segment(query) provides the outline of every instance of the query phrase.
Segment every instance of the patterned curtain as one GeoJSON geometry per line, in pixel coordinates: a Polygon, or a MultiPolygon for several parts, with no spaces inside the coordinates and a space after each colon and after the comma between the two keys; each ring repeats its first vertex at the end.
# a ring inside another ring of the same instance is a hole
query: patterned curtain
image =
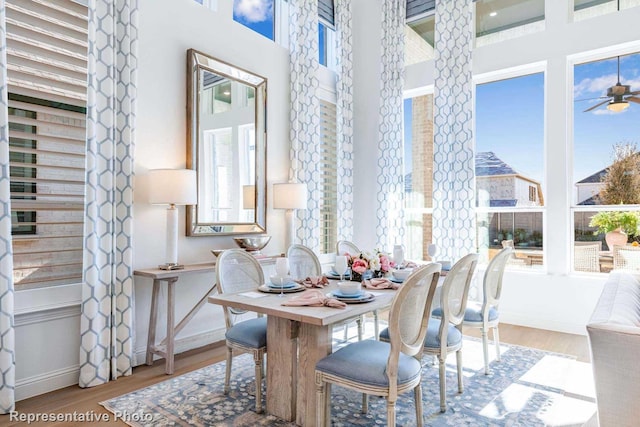
{"type": "Polygon", "coordinates": [[[133,362],[133,313],[132,244],[133,158],[136,102],[137,46],[137,0],[89,0],[89,41],[88,66],[86,208],[84,251],[84,279],[81,310],[80,387],[88,387],[98,385],[122,375],[130,375],[133,362]]]}
{"type": "Polygon", "coordinates": [[[352,5],[352,0],[337,0],[335,6],[336,37],[337,75],[336,88],[337,96],[336,111],[337,127],[336,131],[338,151],[337,168],[338,202],[338,239],[353,240],[353,110],[353,64],[352,5]]]}
{"type": "Polygon", "coordinates": [[[0,6],[0,149],[0,166],[1,170],[0,179],[0,260],[0,414],[6,414],[15,409],[15,352],[14,329],[14,298],[13,275],[13,263],[11,230],[9,155],[8,110],[7,87],[7,75],[5,1],[1,1],[0,6]]]}
{"type": "Polygon", "coordinates": [[[404,236],[403,202],[404,198],[403,125],[404,44],[405,30],[406,2],[395,0],[382,0],[382,33],[381,82],[379,123],[377,183],[377,245],[382,250],[390,250],[395,243],[401,243],[404,236]]]}
{"type": "Polygon", "coordinates": [[[297,210],[296,237],[298,241],[314,250],[320,250],[320,207],[318,202],[322,196],[320,162],[320,134],[319,101],[317,97],[318,82],[317,73],[319,67],[318,58],[318,10],[316,1],[300,0],[292,0],[289,5],[291,110],[290,125],[290,177],[299,182],[306,183],[308,190],[307,210],[297,210]]]}
{"type": "Polygon", "coordinates": [[[472,0],[436,2],[435,27],[435,38],[434,143],[433,238],[439,249],[439,258],[457,260],[468,253],[476,251],[475,186],[475,164],[472,129],[473,92],[472,77],[472,54],[473,32],[472,17],[472,0]]]}

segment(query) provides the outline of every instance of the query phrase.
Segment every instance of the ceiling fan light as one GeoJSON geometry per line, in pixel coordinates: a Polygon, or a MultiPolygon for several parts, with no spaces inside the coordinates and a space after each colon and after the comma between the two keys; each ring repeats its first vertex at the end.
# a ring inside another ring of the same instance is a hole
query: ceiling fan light
{"type": "Polygon", "coordinates": [[[629,103],[626,101],[611,101],[607,106],[606,108],[611,111],[614,112],[620,112],[624,110],[629,107],[629,103]]]}

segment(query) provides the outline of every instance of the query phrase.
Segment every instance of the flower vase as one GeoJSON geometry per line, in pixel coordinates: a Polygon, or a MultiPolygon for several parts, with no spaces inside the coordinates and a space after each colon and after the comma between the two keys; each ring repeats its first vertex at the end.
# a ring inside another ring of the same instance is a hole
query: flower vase
{"type": "Polygon", "coordinates": [[[381,277],[374,274],[377,273],[370,270],[366,270],[365,272],[361,274],[354,271],[351,272],[351,279],[349,280],[353,281],[362,282],[363,280],[367,280],[372,278],[373,277],[381,277]]]}
{"type": "Polygon", "coordinates": [[[610,251],[613,251],[613,246],[622,246],[626,245],[627,241],[627,234],[620,228],[609,232],[605,236],[605,240],[610,251]]]}

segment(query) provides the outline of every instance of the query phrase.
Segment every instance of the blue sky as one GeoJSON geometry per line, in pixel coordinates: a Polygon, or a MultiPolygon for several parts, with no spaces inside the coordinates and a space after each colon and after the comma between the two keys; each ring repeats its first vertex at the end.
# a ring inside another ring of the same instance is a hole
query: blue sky
{"type": "MultiPolygon", "coordinates": [[[[477,151],[491,151],[519,172],[543,183],[544,105],[544,77],[542,73],[530,75],[476,86],[476,100],[475,135],[477,151]]],[[[637,143],[640,149],[640,104],[631,104],[628,109],[620,113],[612,113],[603,106],[586,113],[582,111],[604,99],[590,99],[606,95],[606,89],[617,82],[617,59],[613,58],[584,64],[576,65],[574,69],[574,183],[608,166],[612,162],[613,145],[622,142],[637,143]]],[[[640,90],[640,53],[621,57],[621,83],[631,85],[631,91],[640,90]]],[[[410,104],[405,100],[405,138],[411,138],[410,122],[410,104]]],[[[410,159],[410,151],[405,148],[405,154],[410,159]]]]}
{"type": "Polygon", "coordinates": [[[273,0],[234,0],[234,4],[233,19],[270,39],[274,40],[274,28],[273,23],[274,11],[273,0]]]}

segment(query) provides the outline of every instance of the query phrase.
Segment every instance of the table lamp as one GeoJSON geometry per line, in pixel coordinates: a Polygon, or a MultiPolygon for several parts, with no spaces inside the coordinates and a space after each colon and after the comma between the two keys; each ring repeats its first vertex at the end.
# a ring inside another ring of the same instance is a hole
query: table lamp
{"type": "Polygon", "coordinates": [[[295,242],[294,221],[294,214],[296,209],[306,209],[307,205],[307,185],[304,183],[294,183],[291,182],[287,183],[273,184],[273,205],[275,209],[286,209],[286,232],[285,249],[295,242]]]}
{"type": "Polygon", "coordinates": [[[178,211],[175,205],[192,205],[197,203],[197,184],[196,171],[188,169],[157,169],[149,171],[149,202],[152,204],[168,204],[166,227],[167,227],[165,264],[159,266],[160,269],[167,270],[172,270],[184,268],[177,262],[178,254],[177,246],[178,234],[178,211]]]}

